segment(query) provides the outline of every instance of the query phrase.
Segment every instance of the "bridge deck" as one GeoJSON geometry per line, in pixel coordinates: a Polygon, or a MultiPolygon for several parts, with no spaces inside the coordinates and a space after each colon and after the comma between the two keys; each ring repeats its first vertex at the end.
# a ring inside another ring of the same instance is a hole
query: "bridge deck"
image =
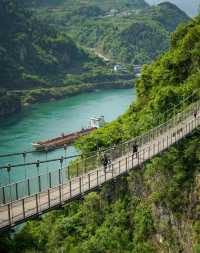
{"type": "Polygon", "coordinates": [[[190,133],[197,127],[200,125],[199,113],[196,119],[193,115],[194,108],[191,108],[188,112],[182,115],[182,119],[180,120],[180,114],[175,118],[179,117],[179,118],[174,125],[168,124],[163,125],[163,132],[156,137],[151,138],[149,133],[149,140],[139,148],[137,155],[129,152],[121,157],[114,160],[105,174],[103,168],[93,170],[81,176],[73,178],[66,183],[58,185],[57,187],[49,189],[43,192],[17,200],[7,204],[0,206],[0,230],[4,230],[23,222],[28,219],[46,212],[51,209],[64,204],[89,192],[94,190],[94,189],[118,176],[128,172],[165,150],[175,143],[183,138],[190,133]]]}

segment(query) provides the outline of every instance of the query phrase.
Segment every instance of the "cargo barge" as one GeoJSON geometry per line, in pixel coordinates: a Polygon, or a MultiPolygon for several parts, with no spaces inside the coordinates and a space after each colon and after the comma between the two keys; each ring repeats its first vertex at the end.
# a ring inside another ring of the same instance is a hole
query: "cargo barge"
{"type": "Polygon", "coordinates": [[[47,151],[56,149],[65,145],[70,145],[76,140],[79,138],[92,132],[105,124],[104,117],[102,116],[98,118],[91,118],[89,127],[85,129],[83,128],[82,130],[72,133],[66,134],[62,133],[60,137],[58,137],[44,141],[40,141],[32,143],[32,146],[34,150],[41,151],[47,151]]]}

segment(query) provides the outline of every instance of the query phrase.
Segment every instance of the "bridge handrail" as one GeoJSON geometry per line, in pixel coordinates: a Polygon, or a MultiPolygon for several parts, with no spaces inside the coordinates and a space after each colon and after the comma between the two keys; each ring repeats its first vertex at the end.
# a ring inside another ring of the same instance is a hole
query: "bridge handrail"
{"type": "Polygon", "coordinates": [[[3,231],[23,222],[31,218],[42,214],[54,208],[62,206],[67,203],[83,196],[83,195],[95,190],[103,184],[127,173],[133,169],[143,165],[148,160],[164,151],[192,132],[196,128],[200,126],[200,115],[199,100],[196,104],[175,117],[174,120],[169,121],[169,124],[165,124],[161,127],[157,129],[152,142],[152,139],[145,139],[150,136],[145,133],[142,137],[142,143],[144,144],[139,151],[138,149],[137,155],[134,153],[128,153],[114,160],[109,169],[108,174],[104,172],[102,168],[97,169],[78,177],[74,177],[65,183],[59,180],[60,184],[37,193],[14,200],[0,207],[0,231],[3,231]],[[198,111],[197,118],[194,114],[194,109],[198,107],[198,111]]]}
{"type": "MultiPolygon", "coordinates": [[[[99,168],[92,171],[85,173],[87,174],[82,174],[81,176],[70,178],[70,181],[78,181],[80,177],[82,177],[94,174],[97,170],[100,171],[101,171],[101,168],[99,168]]],[[[24,197],[18,198],[19,199],[9,201],[2,205],[1,203],[0,206],[4,207],[3,206],[11,204],[15,204],[16,202],[20,200],[21,201],[26,199],[28,197],[26,196],[22,196],[24,197]]],[[[21,181],[13,183],[12,183],[8,185],[1,187],[0,186],[0,190],[2,188],[15,186],[17,184],[26,181],[21,181]]],[[[47,188],[47,190],[50,189],[52,190],[58,188],[60,186],[66,185],[67,183],[68,182],[63,183],[63,182],[59,184],[50,188],[47,188]]],[[[137,152],[137,157],[147,149],[147,147],[144,147],[143,149],[137,152]]],[[[43,193],[42,192],[39,192],[35,193],[28,195],[29,198],[33,197],[39,193],[43,193]]],[[[36,177],[27,178],[26,182],[27,181],[31,179],[37,179],[38,177],[38,176],[34,176],[36,177]]],[[[118,161],[114,161],[109,165],[112,166],[118,163],[118,161]]],[[[57,172],[62,172],[62,169],[58,169],[60,170],[52,171],[52,173],[57,172]]],[[[129,158],[130,158],[134,155],[130,154],[126,157],[129,158]]],[[[48,174],[42,174],[40,176],[45,176],[48,174]]]]}
{"type": "MultiPolygon", "coordinates": [[[[190,99],[200,91],[200,88],[199,88],[194,91],[193,92],[192,94],[187,97],[184,97],[182,101],[179,102],[181,103],[175,104],[174,104],[173,108],[167,109],[165,112],[165,114],[169,114],[170,111],[174,111],[176,107],[177,108],[181,107],[180,106],[180,105],[184,105],[186,101],[190,101],[188,100],[190,99]]],[[[32,153],[36,153],[39,151],[33,150],[30,150],[26,151],[19,152],[4,154],[0,154],[0,158],[7,157],[22,155],[32,153]]],[[[56,149],[64,148],[65,146],[61,147],[57,147],[56,149]]]]}
{"type": "MultiPolygon", "coordinates": [[[[137,137],[130,141],[123,143],[120,144],[121,146],[125,144],[129,146],[130,143],[135,142],[136,138],[140,138],[141,142],[141,144],[145,144],[145,143],[150,141],[151,140],[156,140],[156,138],[158,138],[160,134],[164,134],[163,133],[170,129],[173,129],[174,125],[178,122],[176,121],[177,119],[179,124],[180,123],[185,119],[187,119],[188,116],[186,115],[191,115],[191,111],[193,113],[195,108],[199,108],[200,100],[198,100],[198,101],[188,106],[185,110],[180,113],[176,114],[176,116],[164,123],[154,128],[140,136],[137,137]],[[150,138],[150,133],[154,133],[153,134],[152,138],[150,138]],[[164,128],[164,132],[163,130],[164,128]],[[162,133],[161,132],[162,129],[162,133]]],[[[4,186],[0,187],[0,190],[10,187],[16,186],[19,184],[28,182],[29,180],[33,180],[39,178],[39,177],[48,176],[49,173],[45,173],[38,176],[31,177],[25,180],[19,181],[14,183],[8,184],[4,186]]],[[[51,172],[53,173],[51,174],[58,172],[62,172],[63,170],[62,168],[51,172]]],[[[124,154],[126,154],[131,151],[129,150],[127,150],[129,151],[124,154]]],[[[74,179],[72,178],[71,177],[67,179],[74,179]]],[[[48,187],[46,188],[50,188],[52,187],[48,187]]],[[[113,148],[116,149],[117,147],[113,148]]]]}

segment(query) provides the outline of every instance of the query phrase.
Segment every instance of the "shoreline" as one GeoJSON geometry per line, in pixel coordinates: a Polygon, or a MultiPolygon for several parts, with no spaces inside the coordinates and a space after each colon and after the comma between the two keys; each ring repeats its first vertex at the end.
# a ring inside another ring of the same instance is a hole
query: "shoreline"
{"type": "Polygon", "coordinates": [[[18,113],[22,111],[22,110],[35,104],[38,104],[47,103],[51,101],[61,100],[65,98],[75,96],[80,94],[94,92],[98,90],[122,89],[127,89],[134,88],[134,84],[133,80],[130,80],[126,81],[112,82],[89,84],[72,85],[65,87],[48,87],[50,88],[45,87],[28,90],[14,91],[8,91],[9,95],[7,96],[13,96],[13,97],[17,95],[17,100],[21,100],[19,101],[21,102],[20,109],[18,105],[15,111],[12,105],[12,111],[7,111],[3,114],[0,116],[0,120],[2,120],[11,117],[14,113],[18,113]]]}
{"type": "Polygon", "coordinates": [[[93,84],[73,85],[65,87],[59,87],[41,88],[33,89],[29,91],[24,92],[24,93],[21,97],[21,102],[22,108],[38,103],[46,103],[50,101],[59,100],[63,99],[67,97],[70,97],[85,93],[91,92],[95,92],[97,90],[121,89],[127,89],[132,88],[134,87],[133,80],[128,81],[116,83],[109,83],[93,84]]]}

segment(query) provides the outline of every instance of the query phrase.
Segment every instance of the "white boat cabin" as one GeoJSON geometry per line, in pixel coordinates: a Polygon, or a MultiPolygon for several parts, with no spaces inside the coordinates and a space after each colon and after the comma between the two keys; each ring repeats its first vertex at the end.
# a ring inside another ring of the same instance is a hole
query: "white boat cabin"
{"type": "Polygon", "coordinates": [[[103,127],[105,124],[104,116],[99,116],[101,117],[94,117],[90,118],[90,127],[92,128],[96,127],[97,128],[103,127]]]}

